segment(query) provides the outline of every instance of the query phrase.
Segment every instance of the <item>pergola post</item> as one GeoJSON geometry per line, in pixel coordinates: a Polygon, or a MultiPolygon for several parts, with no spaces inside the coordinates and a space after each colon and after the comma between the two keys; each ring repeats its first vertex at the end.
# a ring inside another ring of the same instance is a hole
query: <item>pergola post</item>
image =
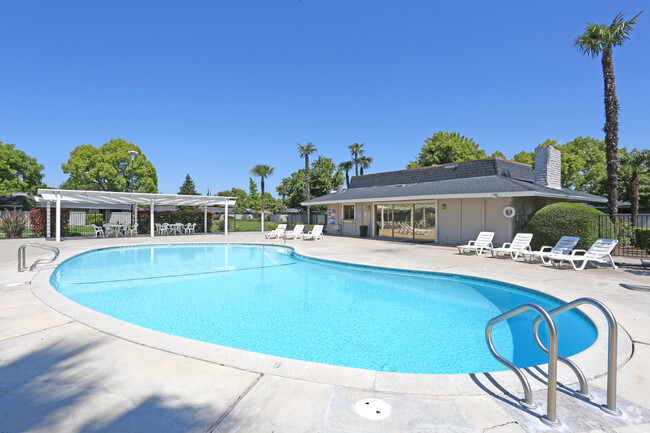
{"type": "Polygon", "coordinates": [[[207,234],[207,205],[204,205],[204,234],[207,234]]]}
{"type": "Polygon", "coordinates": [[[46,205],[46,237],[47,239],[51,238],[51,202],[47,200],[46,205]]]}
{"type": "Polygon", "coordinates": [[[224,214],[225,218],[224,233],[226,235],[228,235],[228,200],[226,197],[225,204],[225,210],[224,214]]]}
{"type": "Polygon", "coordinates": [[[155,200],[151,199],[150,212],[150,237],[154,237],[154,201],[155,200]]]}
{"type": "Polygon", "coordinates": [[[57,193],[56,198],[56,242],[61,242],[61,195],[57,193]]]}

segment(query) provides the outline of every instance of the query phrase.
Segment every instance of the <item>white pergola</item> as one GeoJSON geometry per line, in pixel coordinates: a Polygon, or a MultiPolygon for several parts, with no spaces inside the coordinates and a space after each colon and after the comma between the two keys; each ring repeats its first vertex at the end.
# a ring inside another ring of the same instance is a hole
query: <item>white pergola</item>
{"type": "Polygon", "coordinates": [[[204,213],[204,232],[207,232],[207,206],[225,206],[225,234],[228,235],[228,206],[236,203],[236,197],[191,195],[161,194],[93,191],[54,189],[39,189],[38,193],[46,202],[47,220],[47,236],[50,237],[50,202],[56,202],[56,241],[61,242],[61,203],[65,202],[69,206],[76,204],[88,205],[93,204],[107,204],[134,205],[134,216],[137,215],[137,206],[150,206],[150,236],[154,238],[155,232],[154,227],[154,210],[155,206],[169,205],[174,206],[194,206],[203,207],[204,213]]]}

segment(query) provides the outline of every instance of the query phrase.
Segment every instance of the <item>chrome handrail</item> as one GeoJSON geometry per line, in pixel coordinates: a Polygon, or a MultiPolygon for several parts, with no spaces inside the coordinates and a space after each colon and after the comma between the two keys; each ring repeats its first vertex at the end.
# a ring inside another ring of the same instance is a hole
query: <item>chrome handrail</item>
{"type": "Polygon", "coordinates": [[[545,352],[549,355],[548,370],[547,407],[547,416],[541,420],[545,423],[554,426],[561,424],[556,415],[557,379],[557,331],[553,320],[550,314],[537,304],[530,303],[526,303],[493,318],[487,323],[485,334],[489,350],[496,359],[515,373],[522,385],[525,397],[524,401],[519,403],[524,407],[530,409],[537,408],[533,400],[530,384],[520,369],[500,355],[495,349],[492,340],[491,330],[494,325],[531,309],[536,310],[539,314],[538,320],[544,319],[547,324],[549,331],[549,349],[545,352]]]}
{"type": "Polygon", "coordinates": [[[20,246],[18,250],[18,272],[22,272],[28,268],[25,266],[26,260],[25,255],[25,251],[28,246],[30,246],[47,250],[54,252],[54,257],[47,259],[39,259],[34,262],[29,268],[31,272],[38,264],[45,263],[50,263],[56,260],[60,254],[60,250],[56,247],[51,246],[40,243],[34,242],[29,242],[20,246]]]}
{"type": "MultiPolygon", "coordinates": [[[[548,311],[548,315],[553,316],[567,311],[584,304],[592,305],[599,309],[604,315],[608,323],[608,357],[607,380],[607,404],[600,406],[602,410],[611,415],[621,415],[622,413],[616,406],[617,370],[617,347],[618,341],[617,322],[612,312],[602,303],[596,299],[584,297],[575,300],[548,311]]],[[[574,363],[562,357],[559,358],[568,361],[567,365],[576,373],[580,382],[580,394],[584,396],[589,396],[588,389],[583,373],[574,363]]],[[[533,329],[533,333],[538,345],[545,351],[547,351],[539,339],[538,332],[538,328],[540,324],[543,317],[537,317],[534,322],[533,329]]]]}

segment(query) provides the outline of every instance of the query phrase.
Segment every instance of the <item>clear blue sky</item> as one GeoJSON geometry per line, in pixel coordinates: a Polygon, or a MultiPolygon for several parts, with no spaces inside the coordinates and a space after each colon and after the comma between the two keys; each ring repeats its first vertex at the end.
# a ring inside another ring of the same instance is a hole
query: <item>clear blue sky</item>
{"type": "Polygon", "coordinates": [[[620,107],[620,146],[650,148],[650,5],[646,0],[506,1],[335,1],[331,0],[215,1],[0,1],[2,64],[0,71],[0,141],[14,144],[45,166],[45,183],[56,187],[67,178],[60,166],[80,143],[99,146],[115,137],[136,143],[157,168],[160,193],[175,193],[189,172],[201,194],[236,187],[247,189],[250,168],[259,163],[276,167],[276,174],[267,181],[267,190],[273,193],[281,178],[304,166],[295,145],[313,141],[322,155],[340,162],[349,159],[347,145],[362,141],[374,162],[368,173],[402,169],[417,155],[425,139],[438,131],[456,131],[475,140],[489,154],[499,149],[509,158],[550,138],[565,142],[579,136],[603,137],[603,82],[600,60],[582,56],[571,44],[575,36],[583,32],[585,22],[610,23],[619,10],[629,18],[646,8],[628,42],[613,53],[620,107]]]}

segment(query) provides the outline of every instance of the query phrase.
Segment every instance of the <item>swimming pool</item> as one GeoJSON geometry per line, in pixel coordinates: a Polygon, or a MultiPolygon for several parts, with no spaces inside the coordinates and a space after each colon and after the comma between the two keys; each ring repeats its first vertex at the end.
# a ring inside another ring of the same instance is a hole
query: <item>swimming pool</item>
{"type": "MultiPolygon", "coordinates": [[[[170,334],[260,353],[314,362],[389,372],[433,374],[442,373],[472,373],[506,370],[489,354],[484,337],[485,326],[489,319],[525,302],[536,302],[546,309],[559,305],[559,300],[522,288],[492,281],[447,274],[403,271],[383,268],[356,266],[307,258],[281,247],[227,244],[190,244],[109,248],[91,251],[64,261],[52,275],[50,282],[61,294],[84,306],[127,322],[170,334]]],[[[520,367],[544,363],[546,357],[535,345],[531,332],[531,323],[534,313],[530,312],[495,326],[493,334],[497,350],[520,367]]],[[[555,320],[560,333],[559,352],[566,357],[588,348],[596,339],[596,329],[585,316],[576,313],[559,315],[555,320]]]]}

